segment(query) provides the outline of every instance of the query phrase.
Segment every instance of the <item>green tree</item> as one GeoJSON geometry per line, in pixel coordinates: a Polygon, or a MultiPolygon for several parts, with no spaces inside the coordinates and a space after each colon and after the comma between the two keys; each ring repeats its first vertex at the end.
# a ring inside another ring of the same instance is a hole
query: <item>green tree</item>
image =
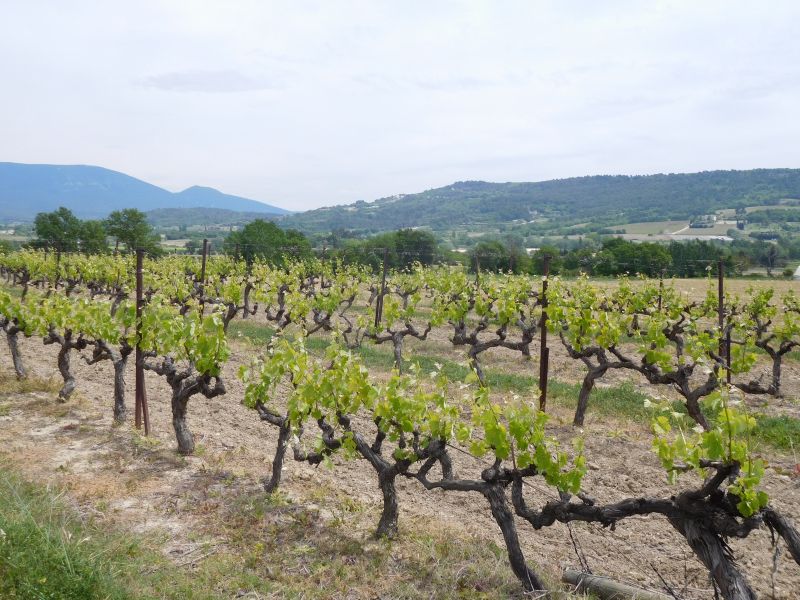
{"type": "Polygon", "coordinates": [[[294,229],[289,229],[284,232],[284,245],[286,249],[285,252],[291,256],[300,259],[310,258],[312,254],[311,244],[304,234],[294,229]]]}
{"type": "Polygon", "coordinates": [[[502,242],[495,240],[478,243],[473,249],[470,254],[470,269],[474,272],[478,269],[485,271],[507,271],[511,269],[511,256],[508,250],[502,242]]]}
{"type": "Polygon", "coordinates": [[[244,258],[248,263],[252,263],[257,257],[274,264],[282,264],[286,257],[305,258],[311,256],[311,247],[306,237],[301,233],[295,230],[284,231],[272,222],[258,219],[246,225],[239,231],[230,233],[225,240],[224,246],[226,253],[244,258]]]}
{"type": "Polygon", "coordinates": [[[397,255],[397,260],[398,266],[405,267],[412,265],[415,261],[427,266],[433,264],[436,255],[437,247],[437,242],[435,236],[428,231],[408,229],[401,229],[394,234],[395,240],[395,251],[397,255]]]}
{"type": "Polygon", "coordinates": [[[81,251],[90,254],[100,254],[108,251],[107,239],[105,225],[102,221],[96,220],[89,220],[81,222],[79,245],[81,251]]]}
{"type": "Polygon", "coordinates": [[[659,275],[663,270],[668,270],[672,263],[672,257],[668,249],[661,244],[645,242],[641,243],[634,243],[617,237],[604,241],[602,250],[612,255],[614,260],[610,261],[604,257],[601,274],[612,275],[624,273],[637,274],[642,274],[652,277],[659,275]]]}
{"type": "Polygon", "coordinates": [[[55,211],[48,213],[38,213],[35,218],[34,225],[37,238],[33,244],[37,247],[49,247],[65,252],[73,252],[78,250],[82,227],[81,221],[68,209],[64,207],[60,207],[55,211]]]}
{"type": "Polygon", "coordinates": [[[544,260],[545,256],[550,256],[549,273],[555,275],[560,273],[563,267],[563,263],[560,251],[557,247],[550,245],[546,245],[541,247],[531,256],[532,273],[539,275],[544,275],[544,260]]]}
{"type": "Polygon", "coordinates": [[[200,244],[198,240],[194,239],[189,239],[185,242],[184,246],[187,254],[195,254],[199,253],[200,249],[200,244]]]}
{"type": "Polygon", "coordinates": [[[362,264],[370,266],[374,270],[381,270],[385,255],[388,268],[401,269],[409,267],[418,261],[424,265],[431,265],[436,260],[439,249],[437,241],[434,235],[427,231],[407,229],[402,229],[395,232],[382,233],[365,239],[357,240],[352,239],[340,240],[341,246],[334,254],[349,264],[362,264]]]}
{"type": "Polygon", "coordinates": [[[563,259],[563,269],[573,274],[581,272],[592,275],[595,264],[595,259],[596,249],[589,246],[584,246],[575,249],[568,253],[563,259]]]}
{"type": "Polygon", "coordinates": [[[160,241],[148,222],[145,213],[134,208],[122,209],[124,210],[113,211],[105,221],[105,226],[107,234],[116,240],[117,245],[123,244],[129,253],[141,248],[151,253],[161,253],[160,241]]]}
{"type": "Polygon", "coordinates": [[[772,277],[772,272],[787,256],[786,251],[775,243],[766,243],[762,250],[759,254],[758,259],[760,265],[766,268],[768,276],[772,277]]]}
{"type": "Polygon", "coordinates": [[[396,263],[395,246],[396,237],[391,233],[385,233],[363,240],[346,240],[343,247],[337,251],[337,255],[347,264],[360,264],[367,265],[374,271],[379,271],[382,267],[384,256],[386,256],[389,268],[396,263]]]}

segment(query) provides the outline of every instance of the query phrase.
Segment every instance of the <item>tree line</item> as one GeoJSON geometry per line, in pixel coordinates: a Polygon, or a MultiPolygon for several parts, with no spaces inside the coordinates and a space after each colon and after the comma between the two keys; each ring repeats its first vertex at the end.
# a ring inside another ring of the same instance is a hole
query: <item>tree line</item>
{"type": "Polygon", "coordinates": [[[115,250],[132,252],[141,247],[152,254],[161,254],[160,238],[148,223],[145,213],[133,208],[114,211],[104,220],[80,220],[66,207],[60,207],[55,211],[38,213],[34,222],[35,238],[29,243],[29,247],[65,252],[82,252],[88,254],[101,254],[110,251],[109,238],[113,240],[115,250]]]}
{"type": "MultiPolygon", "coordinates": [[[[633,242],[619,238],[589,239],[572,248],[561,248],[546,244],[529,253],[517,237],[481,241],[466,253],[444,249],[431,231],[408,228],[360,239],[346,239],[334,233],[316,239],[316,249],[302,232],[292,229],[283,229],[270,221],[258,219],[227,235],[221,247],[212,249],[251,263],[258,259],[281,265],[288,259],[306,259],[316,254],[348,264],[361,264],[378,271],[385,265],[391,269],[403,269],[418,263],[423,265],[444,264],[463,265],[473,272],[512,272],[518,274],[543,274],[547,258],[550,273],[565,275],[584,273],[594,276],[612,276],[637,273],[653,277],[664,275],[683,277],[701,277],[716,271],[718,262],[722,261],[726,272],[731,275],[741,274],[755,266],[763,267],[771,277],[776,270],[791,275],[787,260],[795,257],[794,248],[769,240],[737,239],[727,244],[697,240],[671,243],[633,242]]],[[[55,211],[37,214],[34,225],[36,237],[28,245],[34,248],[46,248],[64,252],[103,253],[112,250],[130,252],[141,247],[154,256],[163,253],[159,238],[143,212],[133,208],[115,211],[103,220],[80,220],[69,209],[61,207],[55,211]]]]}
{"type": "Polygon", "coordinates": [[[722,260],[725,271],[732,275],[740,275],[754,266],[764,267],[771,277],[776,270],[792,271],[787,265],[790,254],[783,245],[763,240],[737,240],[726,245],[700,240],[662,243],[628,241],[621,238],[608,238],[598,243],[588,242],[571,249],[563,249],[550,245],[539,247],[529,255],[517,242],[496,240],[481,242],[469,252],[469,264],[472,271],[509,271],[517,273],[543,274],[545,257],[549,257],[549,273],[565,275],[584,273],[595,276],[613,276],[625,274],[641,274],[653,277],[665,275],[689,278],[706,276],[709,271],[716,273],[717,264],[722,260]]]}

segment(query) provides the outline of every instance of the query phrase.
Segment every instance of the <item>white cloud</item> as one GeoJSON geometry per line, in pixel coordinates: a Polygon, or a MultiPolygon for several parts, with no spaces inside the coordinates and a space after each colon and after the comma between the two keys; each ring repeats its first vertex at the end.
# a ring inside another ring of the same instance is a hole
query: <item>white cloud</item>
{"type": "Polygon", "coordinates": [[[102,164],[175,190],[197,183],[296,209],[416,191],[461,179],[532,180],[599,173],[638,173],[797,165],[796,141],[800,136],[800,41],[793,30],[800,16],[800,5],[789,1],[760,6],[741,2],[371,2],[148,1],[136,2],[19,2],[5,3],[0,30],[1,119],[0,160],[102,164]]]}
{"type": "Polygon", "coordinates": [[[276,89],[276,84],[266,81],[259,81],[233,70],[218,70],[214,71],[194,70],[183,71],[166,73],[147,77],[139,81],[141,85],[165,91],[186,92],[230,93],[276,89]]]}

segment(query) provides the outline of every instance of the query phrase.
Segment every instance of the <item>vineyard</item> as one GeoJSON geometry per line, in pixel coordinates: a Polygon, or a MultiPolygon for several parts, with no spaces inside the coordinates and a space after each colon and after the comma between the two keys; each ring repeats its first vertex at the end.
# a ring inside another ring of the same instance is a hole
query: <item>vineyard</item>
{"type": "MultiPolygon", "coordinates": [[[[372,537],[400,543],[412,521],[440,519],[454,535],[497,540],[520,593],[537,597],[567,589],[557,582],[564,564],[654,590],[651,597],[748,599],[759,597],[791,598],[800,585],[800,464],[794,452],[800,437],[800,297],[792,290],[759,285],[733,292],[718,278],[696,282],[693,292],[674,280],[622,277],[615,282],[470,273],[445,266],[386,273],[317,259],[276,265],[217,257],[141,258],[22,251],[0,256],[0,322],[8,343],[0,363],[19,380],[57,376],[58,383],[37,422],[89,395],[117,441],[131,435],[125,423],[132,421],[158,441],[170,433],[172,446],[187,460],[214,452],[215,460],[258,473],[266,497],[279,499],[296,477],[337,497],[368,500],[372,537]]],[[[18,441],[4,436],[5,453],[12,455],[18,441]]],[[[461,591],[464,597],[489,593],[480,586],[461,591]]],[[[460,570],[443,560],[437,570],[460,570]]],[[[57,431],[44,425],[42,438],[57,431]]],[[[19,395],[9,396],[12,412],[19,395]]],[[[278,525],[268,535],[283,536],[278,525]]]]}

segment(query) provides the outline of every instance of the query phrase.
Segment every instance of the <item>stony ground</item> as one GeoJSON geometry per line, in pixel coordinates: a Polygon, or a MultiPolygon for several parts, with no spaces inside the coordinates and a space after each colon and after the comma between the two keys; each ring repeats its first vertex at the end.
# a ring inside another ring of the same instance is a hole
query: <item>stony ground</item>
{"type": "MultiPolygon", "coordinates": [[[[83,511],[132,530],[163,535],[163,552],[187,568],[214,557],[215,548],[242,544],[228,522],[236,519],[236,508],[263,498],[258,479],[268,474],[278,432],[258,421],[253,412],[241,405],[244,389],[234,373],[258,351],[246,342],[234,342],[232,358],[224,369],[229,393],[213,400],[197,398],[189,403],[190,424],[199,445],[195,456],[181,457],[176,453],[169,406],[169,387],[151,372],[146,375],[153,432],[145,439],[128,426],[111,427],[112,375],[110,365],[90,365],[74,360],[79,383],[76,395],[66,406],[55,403],[56,382],[48,389],[3,394],[0,386],[0,453],[33,480],[63,485],[83,511]]],[[[536,532],[519,523],[526,558],[556,582],[565,566],[578,566],[577,545],[593,572],[659,589],[661,577],[684,598],[712,598],[709,580],[682,540],[663,519],[650,517],[625,521],[613,532],[590,524],[558,525],[536,532]]],[[[309,539],[326,526],[343,524],[347,542],[369,548],[371,530],[379,516],[380,494],[371,469],[338,460],[332,470],[288,462],[281,494],[290,506],[268,511],[258,525],[266,541],[278,541],[297,553],[300,570],[309,539]],[[298,514],[314,516],[298,534],[298,514]]],[[[668,495],[676,490],[666,484],[664,473],[650,449],[651,438],[646,424],[596,415],[590,408],[585,433],[590,470],[583,486],[589,494],[609,502],[632,495],[668,495]]],[[[437,569],[454,571],[456,581],[471,564],[469,547],[478,554],[483,540],[500,547],[503,540],[481,497],[465,494],[424,491],[417,483],[400,482],[401,521],[400,536],[417,537],[428,531],[464,532],[458,560],[442,560],[437,569]]],[[[800,568],[781,552],[774,564],[770,534],[765,529],[731,545],[761,598],[796,598],[800,583],[800,568]]],[[[765,449],[770,465],[765,483],[774,505],[800,525],[800,480],[797,476],[797,456],[765,449]]],[[[34,339],[22,341],[23,354],[34,379],[47,380],[56,376],[54,348],[34,339]]],[[[373,580],[372,585],[356,582],[348,597],[400,597],[391,581],[373,580]]],[[[568,407],[553,407],[552,433],[567,443],[574,434],[568,407]]],[[[566,381],[579,381],[582,369],[562,357],[554,344],[553,377],[566,381]]],[[[534,366],[517,355],[499,354],[489,358],[498,369],[530,373],[534,366]]],[[[770,409],[795,411],[799,374],[795,363],[785,373],[791,393],[770,409]]],[[[457,455],[457,470],[462,476],[475,475],[482,466],[469,456],[457,455]]],[[[528,488],[529,503],[538,504],[554,497],[543,483],[528,488]]],[[[464,356],[439,336],[431,342],[432,353],[464,356]]],[[[409,550],[399,543],[391,557],[399,562],[409,550]]],[[[11,371],[7,354],[0,352],[0,366],[6,375],[11,371]]],[[[509,571],[502,554],[495,559],[497,572],[509,571]]],[[[479,592],[481,584],[472,584],[463,597],[479,592]]],[[[134,403],[131,385],[128,404],[134,403]]]]}

